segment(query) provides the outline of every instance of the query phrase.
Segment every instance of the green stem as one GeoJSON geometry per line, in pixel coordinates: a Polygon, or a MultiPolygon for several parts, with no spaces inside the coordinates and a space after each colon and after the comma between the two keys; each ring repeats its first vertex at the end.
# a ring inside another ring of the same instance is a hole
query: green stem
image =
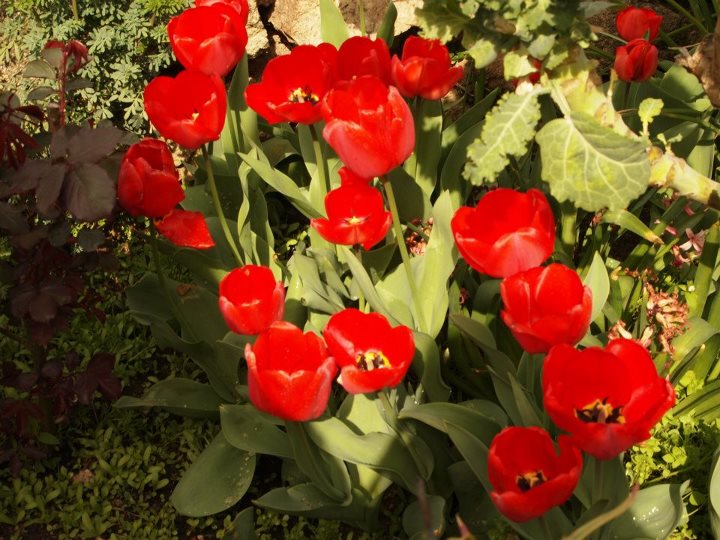
{"type": "Polygon", "coordinates": [[[359,21],[361,34],[364,38],[367,35],[366,30],[365,13],[364,4],[363,0],[358,0],[359,21]]]}
{"type": "Polygon", "coordinates": [[[417,321],[420,331],[427,332],[427,326],[425,323],[423,312],[421,308],[419,295],[410,263],[410,259],[405,242],[393,189],[390,181],[384,174],[381,178],[386,193],[392,216],[392,224],[410,288],[414,307],[416,312],[417,321]]]}
{"type": "MultiPolygon", "coordinates": [[[[365,312],[366,308],[365,298],[361,290],[358,287],[358,308],[361,312],[365,312]]],[[[357,259],[361,266],[362,264],[362,248],[358,246],[354,251],[357,259]]]]}
{"type": "Polygon", "coordinates": [[[546,540],[553,540],[553,536],[547,520],[545,515],[542,515],[539,519],[543,530],[543,534],[546,540]]]}
{"type": "Polygon", "coordinates": [[[185,318],[179,305],[176,297],[171,289],[164,272],[160,259],[157,238],[158,234],[154,222],[150,218],[150,243],[153,260],[157,276],[162,290],[170,303],[173,314],[181,326],[181,335],[184,328],[192,340],[197,342],[198,340],[191,326],[185,318]]]}
{"type": "Polygon", "coordinates": [[[71,0],[71,7],[73,15],[74,20],[78,20],[80,19],[79,15],[79,11],[78,7],[77,0],[71,0]]]}
{"type": "Polygon", "coordinates": [[[576,239],[576,232],[577,210],[571,201],[566,201],[561,204],[561,242],[564,250],[570,261],[573,261],[576,239]]]}
{"type": "Polygon", "coordinates": [[[314,124],[309,125],[311,133],[316,162],[321,190],[322,198],[324,200],[326,194],[330,191],[329,178],[326,161],[323,155],[321,142],[314,124]]]}
{"type": "Polygon", "coordinates": [[[221,225],[222,230],[234,256],[237,265],[242,266],[244,264],[228,225],[221,204],[209,155],[205,146],[202,147],[203,158],[205,162],[205,166],[207,177],[207,183],[210,190],[212,200],[221,225]]]}

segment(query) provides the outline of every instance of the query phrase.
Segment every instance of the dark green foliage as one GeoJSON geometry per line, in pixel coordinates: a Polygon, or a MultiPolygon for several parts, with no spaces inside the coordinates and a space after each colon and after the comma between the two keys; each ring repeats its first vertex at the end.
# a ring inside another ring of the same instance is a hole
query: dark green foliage
{"type": "Polygon", "coordinates": [[[96,1],[78,0],[78,19],[74,19],[70,2],[66,0],[12,0],[9,6],[0,9],[0,60],[5,63],[36,56],[48,39],[78,39],[88,46],[92,61],[83,71],[83,76],[93,81],[93,89],[81,91],[75,105],[76,117],[111,118],[134,131],[142,131],[144,120],[142,92],[148,80],[171,65],[173,57],[169,46],[165,26],[169,18],[191,4],[191,0],[138,0],[96,1]]]}

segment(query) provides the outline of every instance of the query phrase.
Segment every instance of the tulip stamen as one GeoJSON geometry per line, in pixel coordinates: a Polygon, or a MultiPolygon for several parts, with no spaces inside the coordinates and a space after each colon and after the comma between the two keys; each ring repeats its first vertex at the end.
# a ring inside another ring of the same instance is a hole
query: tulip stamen
{"type": "Polygon", "coordinates": [[[617,423],[622,424],[626,422],[622,412],[623,407],[613,407],[608,401],[607,397],[602,400],[598,399],[579,410],[575,410],[576,417],[582,421],[588,423],[617,423]]]}
{"type": "Polygon", "coordinates": [[[360,371],[371,371],[375,369],[390,368],[391,364],[389,360],[382,352],[373,350],[357,353],[355,361],[360,371]]]}
{"type": "Polygon", "coordinates": [[[547,481],[547,478],[544,474],[542,470],[535,470],[516,477],[516,483],[519,489],[523,492],[529,491],[531,489],[547,481]]]}
{"type": "Polygon", "coordinates": [[[197,119],[200,115],[199,111],[196,109],[195,108],[192,114],[191,113],[191,118],[193,121],[197,120],[197,119]]]}
{"type": "Polygon", "coordinates": [[[359,217],[353,216],[345,219],[346,223],[350,224],[351,225],[356,225],[364,223],[366,221],[367,217],[359,217]]]}
{"type": "Polygon", "coordinates": [[[288,100],[293,103],[309,103],[313,105],[317,104],[320,100],[317,94],[313,93],[309,86],[299,87],[293,90],[290,94],[288,100]]]}

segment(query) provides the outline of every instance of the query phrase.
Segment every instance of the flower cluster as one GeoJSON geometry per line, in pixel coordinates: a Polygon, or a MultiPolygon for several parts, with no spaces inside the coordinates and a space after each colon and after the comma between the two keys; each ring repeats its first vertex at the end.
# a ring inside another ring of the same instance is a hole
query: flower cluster
{"type": "Polygon", "coordinates": [[[627,7],[617,14],[616,24],[620,37],[628,43],[617,48],[614,69],[621,80],[631,82],[638,82],[647,80],[655,73],[658,63],[658,50],[651,42],[655,40],[659,34],[662,17],[650,8],[627,7]]]}
{"type": "Polygon", "coordinates": [[[612,339],[605,348],[591,347],[581,350],[574,348],[589,329],[592,307],[592,293],[574,270],[557,263],[539,266],[552,255],[555,239],[555,220],[549,203],[542,192],[531,188],[527,193],[501,188],[487,193],[474,208],[461,207],[450,222],[458,249],[469,265],[479,272],[503,279],[499,287],[503,304],[501,317],[523,349],[531,354],[547,353],[543,365],[542,387],[545,410],[555,425],[569,434],[558,437],[559,455],[548,432],[540,428],[510,427],[502,431],[492,442],[488,458],[488,475],[494,489],[490,496],[499,510],[511,520],[522,522],[540,517],[551,508],[565,502],[574,492],[582,471],[582,451],[602,461],[613,458],[637,443],[650,438],[650,430],[674,404],[675,396],[671,383],[659,376],[649,352],[637,342],[626,339],[612,339]]]}
{"type": "Polygon", "coordinates": [[[245,356],[248,367],[248,382],[250,398],[256,408],[287,420],[298,421],[311,420],[321,415],[327,406],[332,381],[340,369],[340,382],[348,393],[369,393],[398,385],[406,374],[415,352],[414,338],[411,330],[405,326],[392,327],[385,317],[377,313],[366,313],[350,308],[338,312],[330,318],[323,332],[324,340],[311,332],[306,333],[290,323],[281,321],[284,308],[284,289],[281,281],[277,281],[268,267],[248,265],[234,270],[224,277],[220,284],[219,308],[228,326],[233,332],[249,335],[259,335],[255,343],[246,345],[245,356]]]}

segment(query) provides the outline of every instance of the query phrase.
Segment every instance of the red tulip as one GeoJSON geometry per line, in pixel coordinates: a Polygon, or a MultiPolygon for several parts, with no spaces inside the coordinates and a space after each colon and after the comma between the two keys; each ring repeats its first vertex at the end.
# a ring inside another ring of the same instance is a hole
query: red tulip
{"type": "Polygon", "coordinates": [[[530,353],[548,352],[553,345],[561,343],[575,345],[585,334],[589,326],[592,306],[592,293],[590,288],[583,285],[576,272],[560,264],[551,264],[546,267],[537,267],[514,275],[503,280],[500,287],[504,308],[500,315],[524,350],[530,353]]]}
{"type": "Polygon", "coordinates": [[[348,308],[332,316],[327,324],[323,334],[330,352],[341,369],[341,385],[350,393],[367,393],[397,386],[402,380],[412,362],[415,350],[413,335],[411,329],[405,326],[392,327],[384,316],[378,313],[364,313],[356,309],[348,308]]]}
{"type": "Polygon", "coordinates": [[[581,452],[564,436],[559,437],[560,454],[558,454],[548,433],[543,429],[536,427],[509,427],[502,430],[492,441],[488,456],[488,477],[494,489],[490,494],[493,502],[500,512],[512,521],[523,522],[538,518],[554,507],[562,504],[570,498],[578,483],[581,474],[583,462],[581,452]]]}
{"type": "Polygon", "coordinates": [[[543,193],[535,189],[531,189],[525,194],[510,189],[500,188],[486,194],[475,208],[461,207],[455,214],[451,222],[451,226],[459,252],[471,267],[480,272],[495,277],[508,277],[519,272],[538,266],[552,254],[555,238],[555,224],[553,214],[549,204],[543,193]]]}
{"type": "Polygon", "coordinates": [[[628,7],[618,13],[616,19],[616,23],[619,34],[625,41],[631,41],[637,39],[648,39],[652,41],[658,37],[663,17],[651,9],[646,8],[628,7]]]}
{"type": "Polygon", "coordinates": [[[334,359],[328,355],[326,348],[320,337],[312,333],[303,334],[302,330],[287,322],[279,321],[274,323],[258,337],[254,345],[246,344],[245,357],[248,368],[248,382],[250,401],[260,410],[284,419],[294,421],[305,421],[315,419],[323,413],[327,406],[332,382],[337,372],[337,368],[334,359]]]}
{"type": "Polygon", "coordinates": [[[201,212],[187,211],[179,209],[174,209],[161,220],[155,222],[156,230],[174,244],[180,247],[190,247],[198,249],[208,249],[215,245],[203,216],[201,212]]]}
{"type": "Polygon", "coordinates": [[[647,80],[655,73],[658,63],[658,51],[656,47],[649,42],[643,39],[635,39],[627,44],[616,49],[616,56],[614,68],[618,75],[619,79],[629,82],[639,82],[647,80]]]}
{"type": "Polygon", "coordinates": [[[145,109],[151,122],[162,136],[173,140],[183,147],[193,150],[208,142],[218,139],[223,128],[226,114],[226,97],[225,88],[221,78],[216,75],[209,76],[197,71],[182,71],[175,78],[164,76],[157,77],[148,84],[144,92],[145,109]]]}
{"type": "Polygon", "coordinates": [[[233,22],[236,28],[246,27],[249,11],[247,0],[195,0],[195,7],[208,6],[221,6],[229,8],[229,12],[233,18],[233,22]]]}
{"type": "Polygon", "coordinates": [[[341,167],[338,171],[340,178],[341,182],[341,186],[349,184],[353,184],[370,185],[374,178],[368,178],[360,176],[355,173],[350,169],[346,167],[341,167]]]}
{"type": "Polygon", "coordinates": [[[145,138],[141,142],[131,145],[124,157],[119,171],[117,189],[118,199],[122,207],[133,216],[144,216],[152,218],[159,218],[167,214],[184,199],[185,194],[179,181],[179,176],[174,164],[172,155],[166,143],[157,139],[145,138]]]}
{"type": "Polygon", "coordinates": [[[369,250],[385,237],[392,223],[392,216],[390,212],[386,211],[382,195],[376,188],[360,183],[349,183],[330,191],[325,198],[325,205],[328,218],[311,219],[311,225],[325,240],[337,244],[354,246],[362,245],[365,250],[369,250]]]}
{"type": "Polygon", "coordinates": [[[624,339],[614,339],[604,348],[592,347],[579,351],[568,345],[563,344],[553,347],[545,359],[542,383],[545,409],[552,420],[560,428],[570,433],[575,444],[590,455],[603,460],[612,459],[632,446],[649,438],[651,429],[674,404],[675,394],[671,383],[658,375],[655,365],[647,350],[635,341],[624,339]]]}
{"type": "Polygon", "coordinates": [[[221,4],[188,9],[170,20],[167,27],[168,35],[175,55],[180,63],[188,69],[200,71],[208,75],[224,76],[234,67],[244,54],[248,38],[245,26],[237,27],[233,21],[234,10],[221,4]]]}
{"type": "Polygon", "coordinates": [[[221,280],[219,287],[219,307],[226,323],[233,332],[245,335],[254,335],[259,334],[274,322],[281,319],[284,311],[284,287],[282,281],[275,280],[273,273],[268,267],[251,265],[247,265],[240,268],[234,269],[221,280]]]}
{"type": "Polygon", "coordinates": [[[431,100],[438,100],[445,96],[463,76],[463,68],[459,66],[452,67],[448,49],[438,40],[431,40],[411,35],[405,42],[401,58],[394,56],[392,60],[392,79],[402,95],[408,98],[418,96],[431,100]]]}
{"type": "Polygon", "coordinates": [[[294,48],[289,54],[274,58],[267,65],[263,73],[261,82],[249,85],[246,90],[246,98],[248,105],[267,120],[271,125],[285,121],[312,124],[322,119],[320,102],[336,81],[336,63],[337,51],[334,46],[324,42],[318,46],[302,45],[294,48]]]}
{"type": "Polygon", "coordinates": [[[349,81],[341,82],[327,94],[322,106],[323,114],[326,124],[322,135],[348,168],[361,177],[371,178],[385,174],[404,162],[412,153],[415,143],[415,132],[412,114],[406,102],[394,87],[388,87],[380,80],[374,77],[364,76],[349,81]]]}
{"type": "Polygon", "coordinates": [[[355,36],[343,42],[338,51],[337,66],[339,80],[350,80],[356,77],[367,75],[374,76],[380,79],[386,84],[390,84],[390,55],[388,47],[384,40],[380,39],[373,40],[367,37],[355,36]]]}

